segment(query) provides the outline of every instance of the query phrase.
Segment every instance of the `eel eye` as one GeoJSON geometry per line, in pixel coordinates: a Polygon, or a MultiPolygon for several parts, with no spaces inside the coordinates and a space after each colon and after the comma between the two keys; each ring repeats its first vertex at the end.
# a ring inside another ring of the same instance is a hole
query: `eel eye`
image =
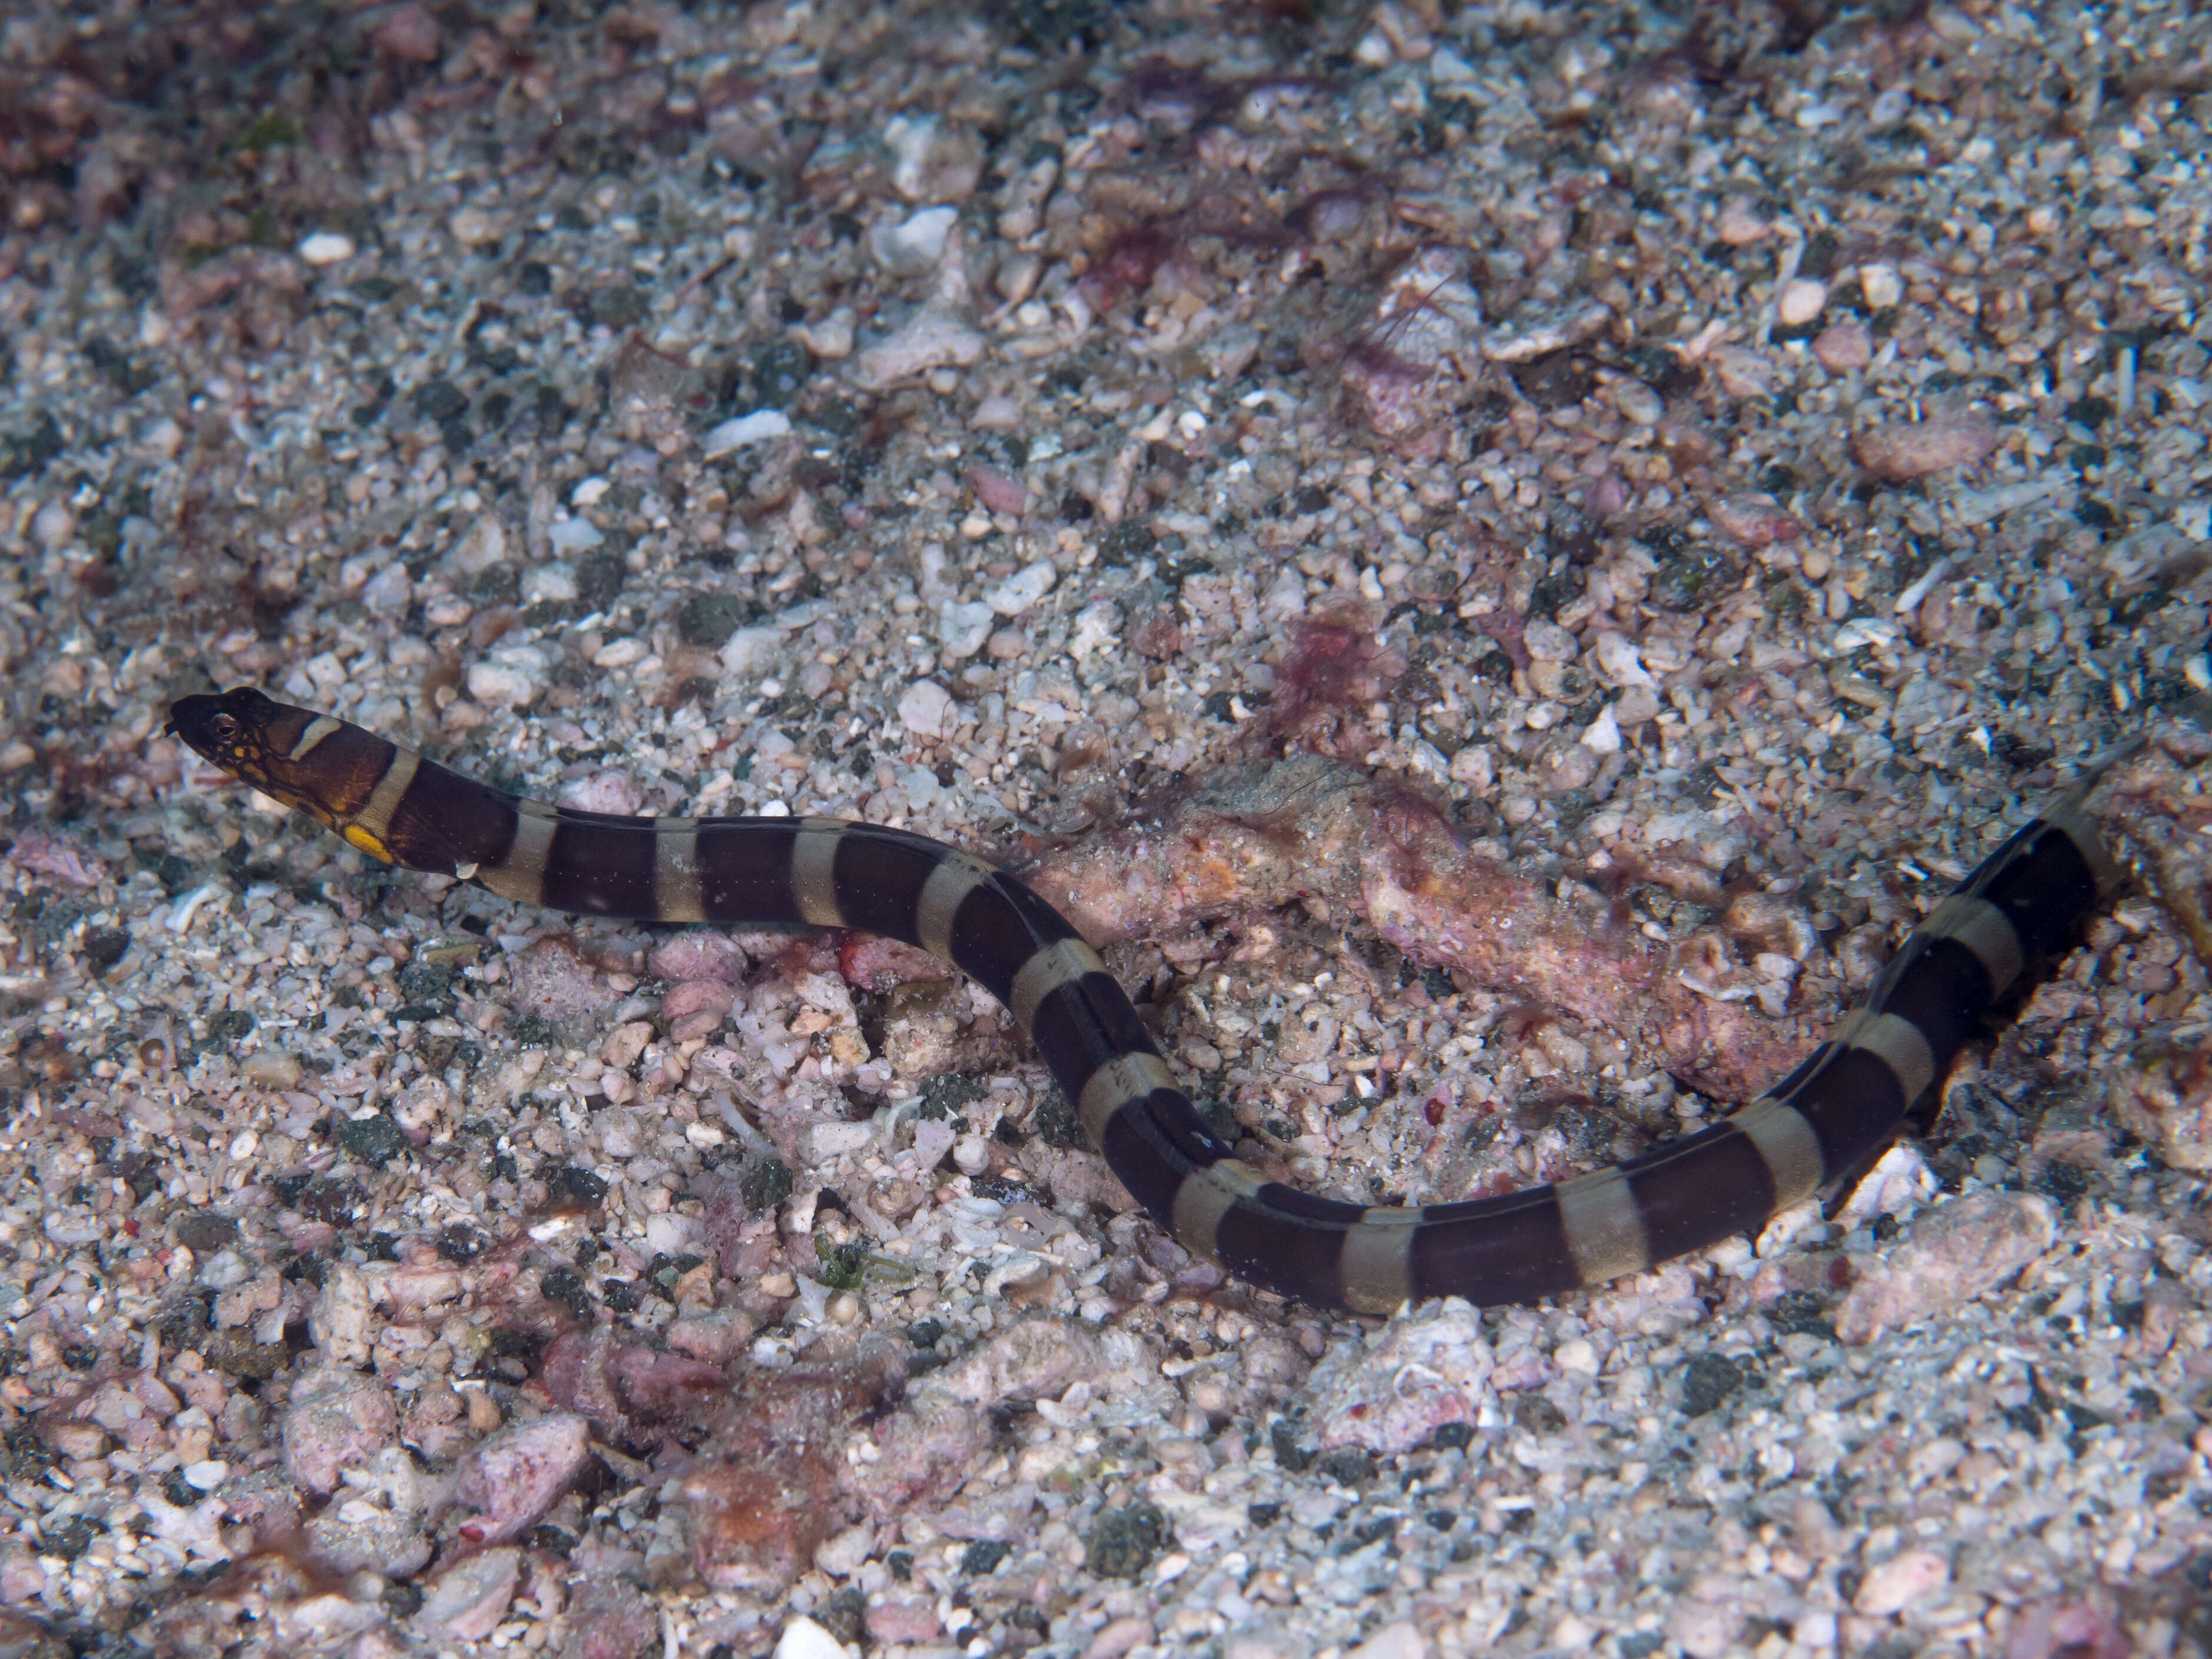
{"type": "Polygon", "coordinates": [[[210,720],[210,730],[216,739],[227,742],[235,738],[239,731],[239,722],[235,717],[228,714],[218,714],[210,720]]]}

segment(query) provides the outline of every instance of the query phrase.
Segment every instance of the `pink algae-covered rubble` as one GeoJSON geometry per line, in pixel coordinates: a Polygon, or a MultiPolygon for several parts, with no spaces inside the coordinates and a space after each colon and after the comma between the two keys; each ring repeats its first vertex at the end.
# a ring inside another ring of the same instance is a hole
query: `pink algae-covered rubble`
{"type": "Polygon", "coordinates": [[[1988,1192],[1961,1198],[1922,1216],[1907,1238],[1874,1255],[1853,1258],[1859,1279],[1837,1310],[1833,1322],[1839,1340],[1862,1345],[1890,1330],[1951,1313],[2002,1283],[2049,1249],[2057,1233],[2048,1203],[2032,1194],[1988,1192]]]}
{"type": "Polygon", "coordinates": [[[457,1559],[430,1583],[424,1601],[411,1621],[418,1632],[434,1639],[477,1642],[488,1637],[501,1621],[514,1599],[521,1573],[523,1553],[519,1548],[509,1546],[484,1551],[457,1559]]]}
{"type": "Polygon", "coordinates": [[[617,1578],[586,1577],[574,1586],[568,1616],[569,1638],[561,1650],[562,1659],[635,1659],[661,1646],[663,1627],[659,1608],[635,1587],[617,1578]]]}
{"type": "Polygon", "coordinates": [[[1911,481],[1949,468],[1973,465],[1992,454],[1999,441],[1996,428],[1974,417],[1887,424],[1858,433],[1852,440],[1852,453],[1862,465],[1876,477],[1890,482],[1911,481]]]}
{"type": "Polygon", "coordinates": [[[7,860],[26,871],[50,878],[68,886],[87,889],[99,885],[103,872],[97,860],[89,860],[80,849],[58,837],[33,830],[17,836],[6,853],[7,860]]]}
{"type": "Polygon", "coordinates": [[[1170,938],[1212,919],[1252,915],[1299,900],[1356,915],[1414,961],[1459,969],[1484,988],[1613,1028],[1682,1079],[1724,1099],[1747,1098],[1787,1071],[1809,1048],[1815,1030],[1796,1018],[1773,1019],[1744,1002],[1710,1000],[1684,981],[1682,951],[1710,948],[1702,937],[1674,949],[1655,946],[1633,930],[1610,927],[1553,898],[1543,884],[1466,847],[1436,808],[1418,794],[1316,756],[1298,756],[1268,767],[1231,771],[1149,820],[1048,854],[1024,878],[1098,941],[1170,938]]]}
{"type": "Polygon", "coordinates": [[[362,1463],[394,1438],[398,1416],[390,1393],[378,1382],[343,1365],[326,1365],[305,1376],[295,1385],[283,1427],[286,1468],[299,1487],[318,1496],[329,1496],[341,1486],[343,1471],[362,1463]]]}
{"type": "Polygon", "coordinates": [[[1477,1310],[1455,1297],[1418,1305],[1401,1315],[1366,1344],[1347,1339],[1322,1361],[1309,1381],[1312,1422],[1322,1449],[1355,1446],[1384,1455],[1407,1451],[1433,1438],[1437,1430],[1450,1424],[1476,1425],[1497,1400],[1493,1356],[1477,1310]]]}
{"type": "Polygon", "coordinates": [[[501,1544],[522,1534],[545,1515],[579,1475],[591,1457],[589,1424],[574,1413],[556,1413],[505,1426],[477,1445],[461,1463],[454,1491],[461,1502],[481,1513],[464,1526],[464,1535],[480,1544],[501,1544]]]}

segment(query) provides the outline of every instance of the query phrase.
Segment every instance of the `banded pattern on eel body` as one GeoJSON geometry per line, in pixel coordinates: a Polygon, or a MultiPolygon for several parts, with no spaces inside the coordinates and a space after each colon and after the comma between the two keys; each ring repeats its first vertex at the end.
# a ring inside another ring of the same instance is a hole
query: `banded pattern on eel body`
{"type": "Polygon", "coordinates": [[[1129,1191],[1182,1245],[1261,1286],[1321,1305],[1387,1314],[1409,1299],[1456,1294],[1479,1304],[1522,1302],[1594,1285],[1759,1227],[1776,1212],[1863,1167],[1948,1066],[1974,1024],[2037,958],[2063,944],[2113,874],[2083,804],[2094,772],[1997,850],[1919,927],[1836,1033],[1772,1091],[1716,1125],[1616,1167],[1492,1198],[1419,1207],[1370,1207],[1322,1199],[1260,1177],[1203,1125],[1114,977],[1069,922],[1016,878],[972,856],[908,832],[826,817],[627,817],[573,811],[507,796],[343,720],[240,690],[177,700],[169,728],[207,760],[390,864],[466,879],[514,901],[611,917],[672,923],[797,924],[860,930],[904,940],[951,962],[1001,1000],[1032,1036],[1094,1146],[1129,1191]]]}

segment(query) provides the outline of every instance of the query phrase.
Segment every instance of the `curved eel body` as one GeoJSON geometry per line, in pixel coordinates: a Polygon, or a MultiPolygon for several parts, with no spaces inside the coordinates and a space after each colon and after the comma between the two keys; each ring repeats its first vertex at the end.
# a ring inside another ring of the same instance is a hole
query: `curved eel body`
{"type": "Polygon", "coordinates": [[[1414,1207],[1366,1206],[1318,1198],[1260,1176],[1203,1124],[1117,982],[1072,925],[1017,878],[969,854],[903,830],[826,817],[629,817],[574,811],[508,796],[355,726],[242,689],[176,701],[169,729],[217,768],[319,821],[368,854],[409,869],[458,877],[518,902],[636,921],[849,928],[899,939],[955,964],[1011,1009],[1075,1106],[1085,1134],[1129,1191],[1185,1247],[1264,1288],[1325,1306],[1386,1315],[1408,1300],[1455,1294],[1480,1304],[1524,1302],[1597,1285],[1759,1227],[1778,1212],[1864,1166],[1944,1072],[1976,1024],[2039,957],[2063,945],[2110,883],[2113,871],[2081,804],[2094,773],[1992,854],[1921,925],[1832,1037],[1770,1091],[1719,1123],[1622,1164],[1489,1199],[1414,1207]]]}

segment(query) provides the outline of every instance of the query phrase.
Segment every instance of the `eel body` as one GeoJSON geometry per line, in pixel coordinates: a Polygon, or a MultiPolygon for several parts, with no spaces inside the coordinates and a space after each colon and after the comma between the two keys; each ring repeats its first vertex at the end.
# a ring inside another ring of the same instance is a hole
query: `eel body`
{"type": "Polygon", "coordinates": [[[1828,1041],[1767,1093],[1717,1124],[1617,1166],[1495,1197],[1415,1207],[1365,1206],[1319,1198],[1261,1177],[1204,1125],[1117,982],[1071,923],[1014,877],[968,854],[903,830],[827,817],[629,817],[569,810],[506,795],[356,726],[242,689],[174,702],[169,729],[215,766],[320,822],[365,853],[401,867],[458,877],[521,904],[660,923],[788,924],[859,930],[901,939],[952,963],[1011,1009],[1075,1106],[1085,1136],[1130,1192],[1183,1246],[1260,1286],[1314,1304],[1370,1314],[1391,1312],[1408,1300],[1454,1294],[1481,1304],[1524,1302],[1595,1285],[1759,1227],[1779,1211],[1863,1167],[1947,1068],[1977,1023],[2039,957],[2064,945],[2113,876],[2082,800],[2094,774],[2006,842],[1926,919],[1828,1041]]]}

